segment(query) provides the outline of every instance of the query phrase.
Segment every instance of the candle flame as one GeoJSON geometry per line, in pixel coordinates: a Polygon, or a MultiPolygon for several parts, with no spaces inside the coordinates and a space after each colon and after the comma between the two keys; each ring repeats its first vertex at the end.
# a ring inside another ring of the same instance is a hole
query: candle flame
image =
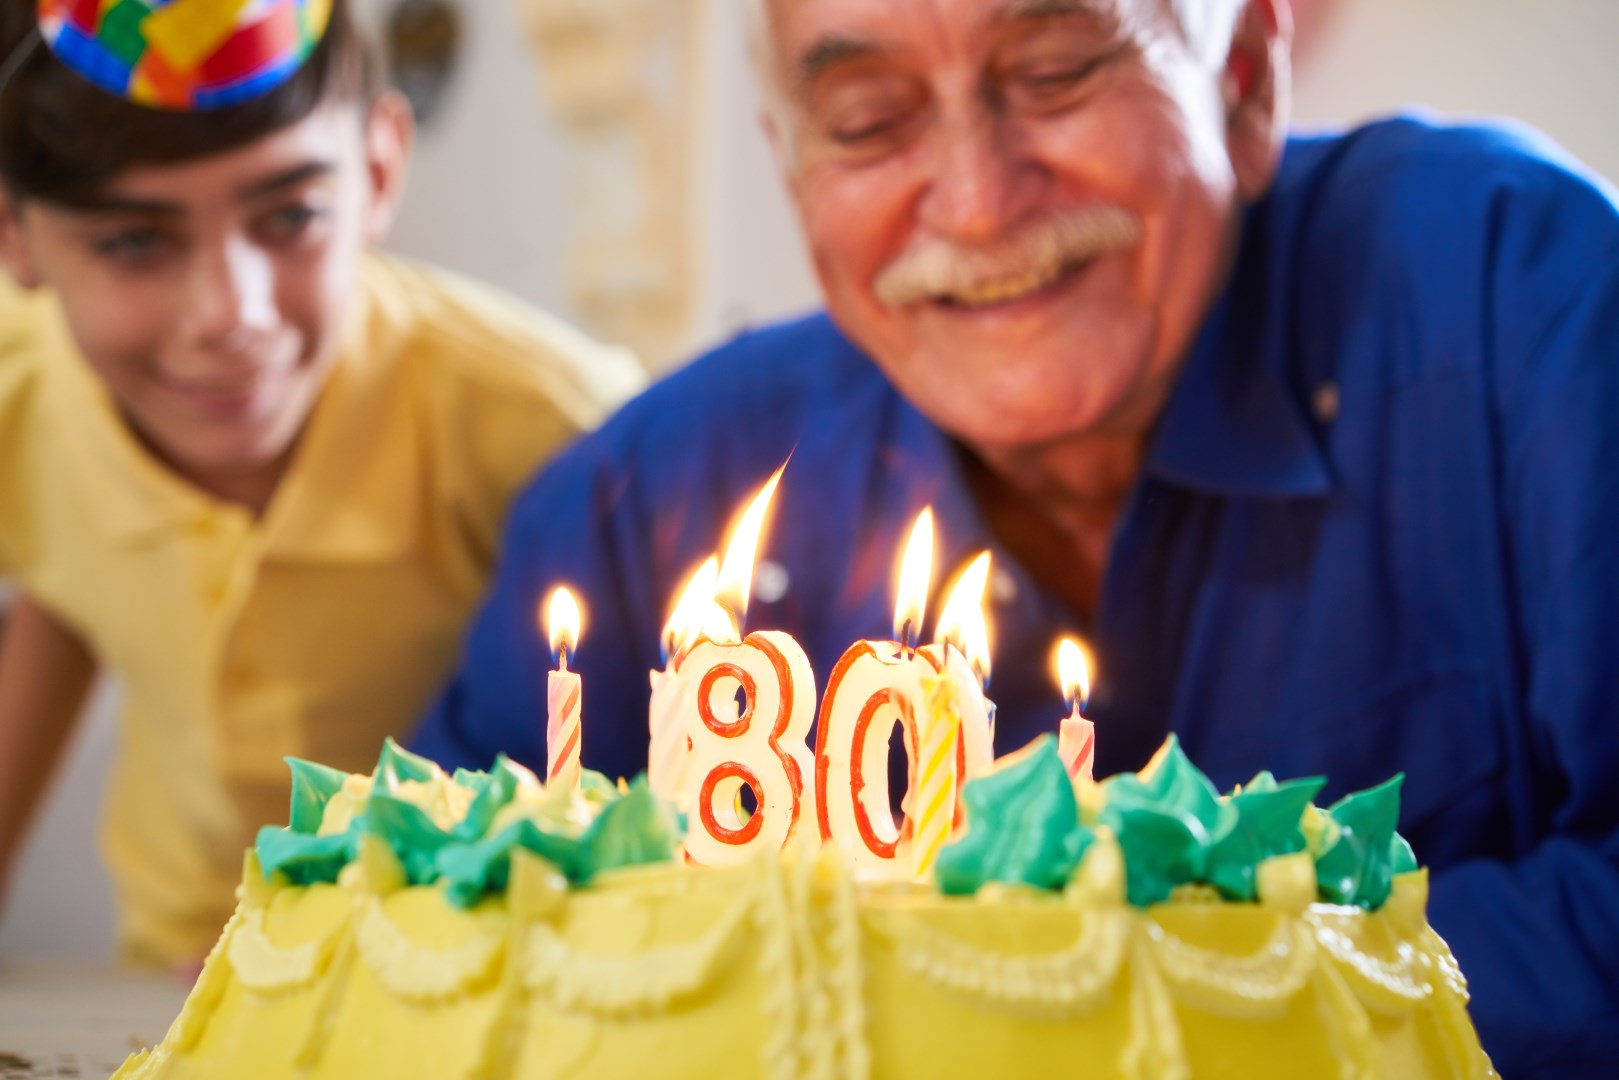
{"type": "Polygon", "coordinates": [[[1064,697],[1071,709],[1077,707],[1082,712],[1088,703],[1091,692],[1092,671],[1093,663],[1087,649],[1076,638],[1064,637],[1059,643],[1056,656],[1058,676],[1064,697]]]}
{"type": "Polygon", "coordinates": [[[935,638],[938,642],[956,647],[964,656],[982,683],[987,683],[990,673],[990,650],[984,600],[991,564],[991,552],[984,551],[974,558],[958,576],[939,617],[935,638]]]}
{"type": "Polygon", "coordinates": [[[691,575],[664,628],[661,640],[665,660],[678,656],[691,647],[700,636],[721,643],[734,643],[739,639],[738,629],[728,613],[715,600],[719,568],[719,558],[710,555],[691,575]]]}
{"type": "Polygon", "coordinates": [[[785,462],[755,495],[745,510],[733,523],[714,590],[714,600],[733,617],[733,622],[740,623],[749,603],[755,558],[766,514],[785,467],[785,462]]]}
{"type": "Polygon", "coordinates": [[[579,605],[571,591],[565,587],[557,587],[550,595],[547,605],[546,623],[551,652],[566,668],[568,657],[575,654],[582,628],[582,618],[579,605]]]}
{"type": "Polygon", "coordinates": [[[925,507],[918,516],[909,535],[902,560],[894,619],[895,640],[906,646],[913,644],[920,633],[924,617],[931,578],[933,547],[933,515],[931,507],[925,507]]]}

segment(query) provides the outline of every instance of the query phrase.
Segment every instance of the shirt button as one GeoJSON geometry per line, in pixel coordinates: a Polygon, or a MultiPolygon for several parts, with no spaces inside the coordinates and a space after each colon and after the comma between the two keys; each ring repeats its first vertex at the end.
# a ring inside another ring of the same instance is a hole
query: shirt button
{"type": "Polygon", "coordinates": [[[1328,381],[1321,384],[1314,393],[1312,400],[1312,407],[1316,419],[1322,423],[1330,423],[1336,419],[1340,410],[1340,391],[1336,382],[1328,381]]]}
{"type": "Polygon", "coordinates": [[[768,560],[761,560],[755,572],[752,592],[753,598],[763,603],[772,604],[781,601],[789,590],[791,582],[788,572],[781,564],[768,560]]]}
{"type": "Polygon", "coordinates": [[[991,595],[994,601],[1000,604],[1007,605],[1015,602],[1018,594],[1018,586],[1016,578],[1009,572],[1004,569],[996,568],[993,572],[991,578],[991,595]]]}

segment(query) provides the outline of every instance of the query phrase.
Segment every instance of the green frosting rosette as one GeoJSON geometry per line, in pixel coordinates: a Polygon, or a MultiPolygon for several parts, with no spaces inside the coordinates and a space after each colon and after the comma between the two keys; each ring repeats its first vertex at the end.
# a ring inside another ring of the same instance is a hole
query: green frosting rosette
{"type": "Polygon", "coordinates": [[[1410,847],[1395,831],[1400,779],[1346,798],[1323,813],[1311,804],[1325,783],[1320,776],[1281,782],[1265,771],[1224,797],[1191,761],[1173,735],[1145,771],[1106,779],[1082,819],[1073,787],[1049,738],[1044,737],[985,777],[969,781],[964,790],[968,827],[966,833],[942,851],[935,871],[939,886],[947,894],[971,894],[990,882],[1015,883],[1056,890],[1064,887],[1094,838],[1093,827],[1110,829],[1124,858],[1127,900],[1141,908],[1170,900],[1177,888],[1189,885],[1213,887],[1226,901],[1257,902],[1259,867],[1271,858],[1312,850],[1303,822],[1312,814],[1322,839],[1314,850],[1320,898],[1375,909],[1387,900],[1395,874],[1417,868],[1410,847]]]}
{"type": "Polygon", "coordinates": [[[1214,837],[1224,834],[1235,815],[1207,778],[1190,761],[1173,735],[1143,774],[1123,774],[1103,782],[1105,802],[1097,821],[1113,829],[1125,858],[1127,896],[1131,904],[1145,906],[1167,900],[1176,886],[1205,881],[1209,852],[1214,837]]]}
{"type": "Polygon", "coordinates": [[[261,829],[255,846],[266,881],[278,873],[295,886],[333,882],[358,855],[363,836],[380,838],[398,858],[408,885],[443,885],[451,902],[469,908],[485,894],[506,889],[512,850],[521,847],[552,861],[575,886],[583,886],[602,871],[636,864],[673,861],[683,839],[677,814],[653,794],[643,778],[623,789],[594,772],[583,772],[578,791],[545,791],[530,771],[500,755],[488,772],[461,770],[449,777],[434,763],[386,741],[369,785],[362,788],[358,807],[348,773],[289,757],[293,780],[289,827],[261,829]],[[327,831],[328,806],[338,797],[349,801],[327,831]]]}
{"type": "Polygon", "coordinates": [[[532,819],[519,820],[490,838],[471,843],[453,843],[436,852],[436,874],[445,884],[450,901],[468,908],[486,893],[504,891],[509,879],[511,854],[520,847],[553,863],[574,886],[585,886],[598,872],[630,866],[672,861],[682,841],[673,809],[654,795],[642,775],[619,797],[608,803],[581,836],[574,837],[545,831],[532,819]]]}
{"type": "Polygon", "coordinates": [[[1232,812],[1223,831],[1210,841],[1205,879],[1229,900],[1257,901],[1257,875],[1259,864],[1270,858],[1305,851],[1307,846],[1301,823],[1304,813],[1325,782],[1323,777],[1306,778],[1279,784],[1265,771],[1227,797],[1232,812]]]}
{"type": "Polygon", "coordinates": [[[1396,832],[1400,791],[1404,778],[1403,773],[1372,789],[1348,795],[1327,810],[1326,815],[1336,827],[1335,834],[1315,860],[1319,894],[1329,902],[1377,909],[1389,899],[1395,875],[1417,869],[1417,862],[1408,842],[1396,832]]]}
{"type": "Polygon", "coordinates": [[[970,780],[963,789],[968,825],[965,834],[941,850],[934,872],[940,891],[952,895],[971,894],[990,882],[1021,884],[1047,889],[1060,889],[1066,884],[1095,835],[1080,823],[1074,790],[1052,737],[1045,734],[1020,755],[987,776],[970,780]]]}

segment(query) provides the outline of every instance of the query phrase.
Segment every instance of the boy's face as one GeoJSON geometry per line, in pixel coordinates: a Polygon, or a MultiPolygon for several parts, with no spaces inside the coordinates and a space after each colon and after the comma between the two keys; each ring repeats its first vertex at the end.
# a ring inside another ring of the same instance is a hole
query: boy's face
{"type": "Polygon", "coordinates": [[[360,104],[332,104],[244,148],[176,165],[132,167],[108,183],[89,206],[70,208],[34,199],[0,216],[0,253],[22,285],[47,285],[57,293],[77,344],[138,435],[178,473],[214,491],[229,491],[254,477],[277,476],[304,425],[337,351],[360,254],[386,232],[401,185],[410,124],[397,103],[386,99],[364,116],[360,104]]]}

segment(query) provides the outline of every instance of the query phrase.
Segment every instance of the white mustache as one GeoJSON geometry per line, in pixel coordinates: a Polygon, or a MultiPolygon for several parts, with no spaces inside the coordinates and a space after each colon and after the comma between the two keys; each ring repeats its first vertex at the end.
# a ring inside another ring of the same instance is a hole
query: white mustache
{"type": "Polygon", "coordinates": [[[1113,251],[1133,247],[1140,239],[1141,227],[1137,216],[1117,206],[1106,204],[1075,209],[1037,220],[990,247],[967,247],[950,240],[930,239],[901,254],[878,274],[873,286],[878,301],[891,308],[945,297],[968,296],[1000,283],[1019,278],[1056,278],[1064,269],[1113,251]]]}

